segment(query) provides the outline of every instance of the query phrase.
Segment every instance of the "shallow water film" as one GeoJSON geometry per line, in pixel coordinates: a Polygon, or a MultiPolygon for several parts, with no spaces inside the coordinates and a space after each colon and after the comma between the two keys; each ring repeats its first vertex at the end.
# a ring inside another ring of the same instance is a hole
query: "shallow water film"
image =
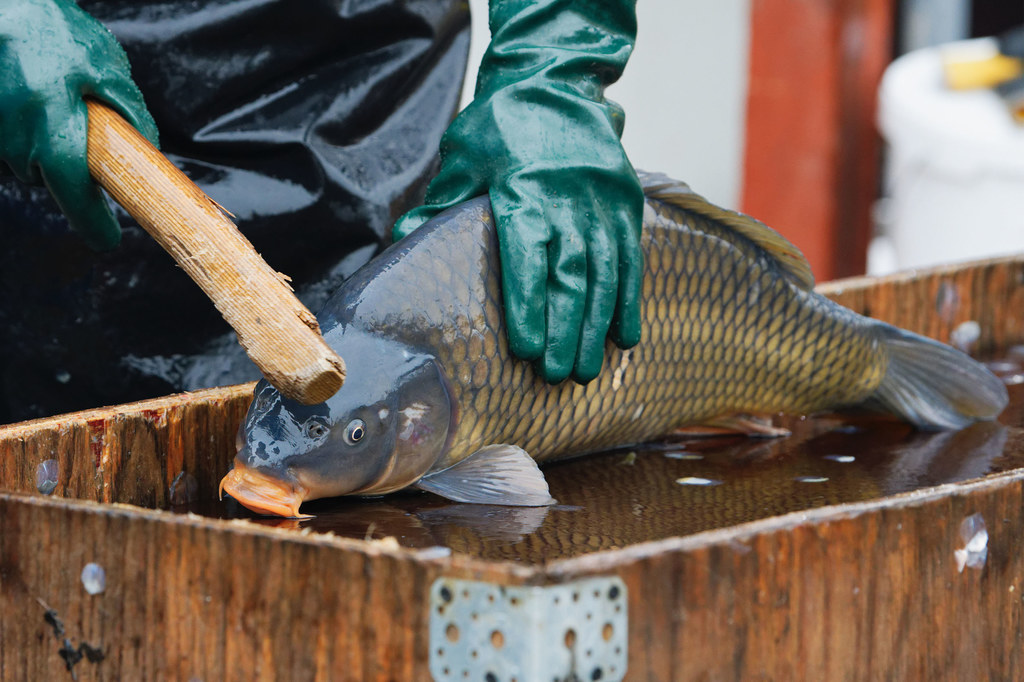
{"type": "Polygon", "coordinates": [[[998,422],[979,423],[957,432],[923,432],[893,418],[866,413],[822,414],[804,418],[777,417],[772,422],[793,432],[788,437],[762,438],[739,435],[695,436],[682,434],[640,446],[548,465],[543,470],[558,504],[552,507],[520,508],[453,503],[428,493],[411,492],[374,499],[338,498],[306,503],[301,509],[315,518],[298,520],[256,516],[228,498],[222,503],[192,502],[173,508],[221,518],[244,518],[256,523],[362,539],[393,538],[399,545],[418,548],[441,547],[480,558],[537,563],[740,524],[776,515],[835,504],[867,500],[1024,466],[1024,357],[1013,355],[988,364],[1007,383],[1011,401],[998,422]]]}

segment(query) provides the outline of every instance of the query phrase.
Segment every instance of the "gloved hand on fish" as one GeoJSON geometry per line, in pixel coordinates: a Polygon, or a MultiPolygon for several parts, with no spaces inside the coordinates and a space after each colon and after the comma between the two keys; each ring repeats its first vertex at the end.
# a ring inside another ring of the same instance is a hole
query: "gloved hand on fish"
{"type": "Polygon", "coordinates": [[[604,371],[590,383],[545,383],[530,364],[510,355],[504,321],[497,240],[488,199],[478,198],[446,211],[392,246],[344,282],[318,317],[327,342],[349,363],[345,385],[326,402],[309,407],[286,398],[264,380],[259,383],[244,423],[234,467],[223,479],[221,489],[255,512],[299,517],[303,501],[343,495],[375,496],[414,487],[460,502],[530,506],[554,504],[538,464],[648,441],[682,426],[709,423],[734,414],[800,413],[863,405],[895,414],[923,429],[957,429],[979,420],[993,420],[1007,404],[1006,386],[977,361],[944,344],[859,315],[815,293],[809,265],[797,249],[776,232],[750,217],[712,205],[684,184],[661,175],[641,174],[646,200],[643,222],[642,341],[628,351],[606,342],[604,371]]]}

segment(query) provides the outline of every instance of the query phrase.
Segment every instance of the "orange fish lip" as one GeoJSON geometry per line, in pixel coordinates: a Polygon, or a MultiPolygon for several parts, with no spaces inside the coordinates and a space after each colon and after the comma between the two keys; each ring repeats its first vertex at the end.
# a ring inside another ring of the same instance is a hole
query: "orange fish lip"
{"type": "Polygon", "coordinates": [[[303,485],[278,479],[254,469],[248,467],[236,458],[233,470],[228,472],[222,480],[219,487],[219,495],[221,500],[225,491],[241,504],[253,512],[295,518],[313,518],[298,511],[300,506],[310,493],[303,485]]]}

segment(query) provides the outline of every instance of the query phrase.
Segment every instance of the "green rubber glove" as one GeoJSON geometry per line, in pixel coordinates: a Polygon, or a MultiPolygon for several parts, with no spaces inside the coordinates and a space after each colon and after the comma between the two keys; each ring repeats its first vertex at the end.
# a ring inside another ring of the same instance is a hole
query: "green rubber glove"
{"type": "Polygon", "coordinates": [[[497,220],[505,309],[511,351],[523,359],[538,360],[537,368],[547,381],[556,383],[570,376],[582,383],[597,377],[603,361],[605,338],[609,332],[616,344],[627,349],[640,340],[640,296],[643,265],[639,244],[644,194],[620,142],[622,110],[604,98],[604,88],[620,76],[636,38],[635,0],[490,0],[490,25],[492,40],[481,65],[474,101],[454,120],[441,141],[441,171],[428,187],[425,204],[402,217],[392,232],[397,241],[440,212],[480,194],[488,194],[497,220]]]}
{"type": "Polygon", "coordinates": [[[141,94],[131,79],[126,54],[110,31],[69,0],[20,0],[4,3],[0,11],[0,169],[5,165],[23,182],[44,183],[75,230],[94,248],[103,249],[118,245],[121,231],[100,190],[92,181],[87,166],[87,114],[83,96],[90,95],[110,104],[155,145],[158,141],[156,126],[146,108],[141,94]]]}

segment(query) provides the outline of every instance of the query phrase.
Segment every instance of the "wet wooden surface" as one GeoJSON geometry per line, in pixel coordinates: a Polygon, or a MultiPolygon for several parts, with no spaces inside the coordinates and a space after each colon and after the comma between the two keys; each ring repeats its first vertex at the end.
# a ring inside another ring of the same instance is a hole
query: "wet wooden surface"
{"type": "MultiPolygon", "coordinates": [[[[232,513],[230,504],[210,505],[233,452],[235,432],[249,398],[247,387],[225,388],[0,428],[0,679],[428,679],[427,603],[430,582],[443,575],[508,584],[542,584],[613,572],[627,582],[630,608],[629,679],[1011,679],[1021,667],[1024,582],[1024,472],[1018,470],[1024,407],[1013,354],[1001,369],[1015,397],[1000,425],[988,424],[952,434],[921,434],[890,421],[850,415],[791,421],[794,437],[778,441],[686,440],[555,465],[546,470],[561,506],[531,514],[452,504],[421,494],[369,502],[327,501],[311,505],[321,527],[286,522],[208,518],[187,513],[190,505],[212,516],[232,513]],[[972,514],[980,514],[989,530],[988,557],[983,566],[958,572],[954,553],[965,545],[959,527],[972,514]],[[80,573],[92,561],[106,570],[106,591],[87,594],[80,573]],[[720,482],[706,487],[680,483],[686,478],[720,482]]],[[[886,280],[882,294],[863,282],[832,286],[833,294],[898,323],[945,339],[965,321],[979,321],[978,350],[1018,344],[1022,260],[886,280]]]]}
{"type": "Polygon", "coordinates": [[[822,509],[770,519],[745,526],[636,546],[619,552],[593,554],[556,563],[547,573],[554,578],[614,572],[626,582],[631,601],[629,679],[644,680],[1006,680],[1019,679],[1024,653],[1024,555],[1019,548],[1024,524],[1024,475],[1018,471],[970,484],[932,489],[882,501],[822,509]],[[988,559],[983,569],[956,570],[955,552],[964,546],[958,529],[965,518],[979,513],[988,525],[988,559]]]}
{"type": "Polygon", "coordinates": [[[948,343],[954,331],[966,323],[977,322],[980,337],[967,349],[976,354],[988,355],[1000,348],[1010,348],[1024,339],[1024,288],[1024,257],[1006,257],[973,264],[959,264],[899,273],[880,278],[855,278],[823,284],[817,290],[843,305],[861,313],[948,343]]]}
{"type": "Polygon", "coordinates": [[[0,680],[161,680],[200,680],[425,679],[428,612],[422,601],[433,579],[445,571],[479,579],[509,582],[518,576],[503,567],[436,559],[371,543],[324,537],[304,537],[242,523],[216,522],[119,506],[0,493],[0,680]],[[106,571],[106,590],[94,596],[85,591],[80,575],[86,563],[96,563],[106,571]],[[101,661],[85,657],[66,667],[84,645],[101,661]]]}
{"type": "Polygon", "coordinates": [[[153,508],[167,508],[174,479],[184,473],[193,478],[198,498],[213,499],[234,450],[235,436],[250,401],[253,383],[240,386],[213,389],[119,406],[30,421],[0,428],[0,490],[37,492],[37,477],[47,465],[55,483],[51,495],[101,502],[119,502],[153,508]]]}

